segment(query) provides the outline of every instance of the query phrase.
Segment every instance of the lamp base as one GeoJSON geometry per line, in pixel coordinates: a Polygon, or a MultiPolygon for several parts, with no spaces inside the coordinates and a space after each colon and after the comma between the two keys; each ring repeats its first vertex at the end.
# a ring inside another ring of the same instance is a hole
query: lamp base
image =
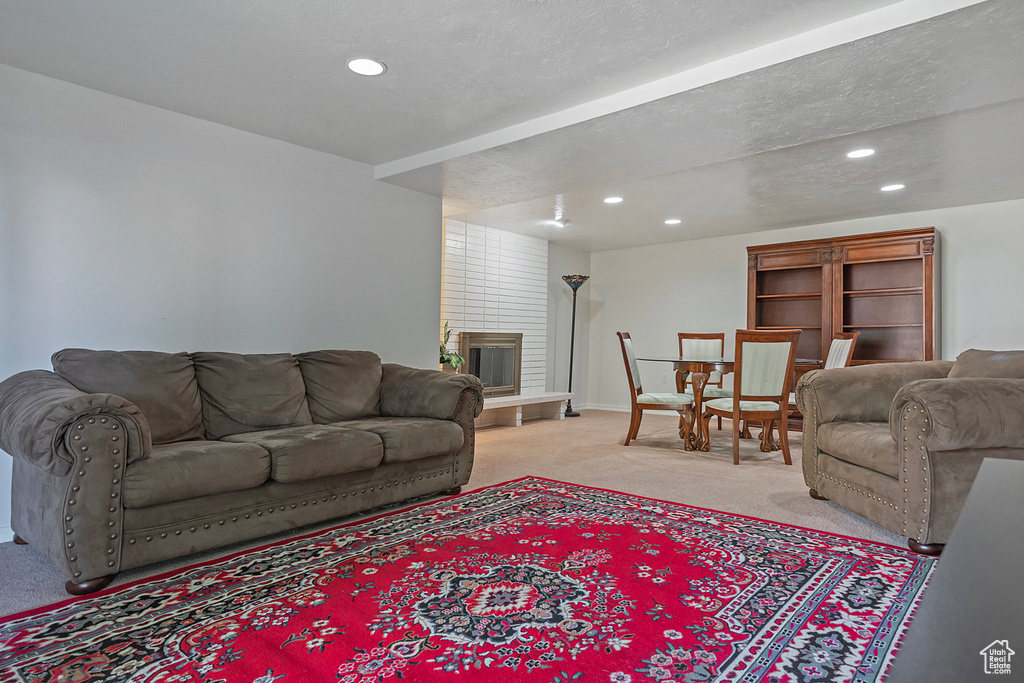
{"type": "Polygon", "coordinates": [[[580,416],[580,413],[572,409],[571,399],[566,401],[566,409],[564,413],[564,417],[576,417],[580,416]]]}

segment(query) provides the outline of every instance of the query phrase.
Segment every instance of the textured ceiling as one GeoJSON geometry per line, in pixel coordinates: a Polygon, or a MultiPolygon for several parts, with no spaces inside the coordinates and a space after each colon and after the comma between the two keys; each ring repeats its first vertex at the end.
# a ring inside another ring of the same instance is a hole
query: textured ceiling
{"type": "Polygon", "coordinates": [[[394,0],[132,0],[0,0],[0,62],[164,108],[376,165],[377,178],[444,197],[447,214],[593,251],[1024,196],[1024,167],[1011,150],[1020,149],[1024,92],[1024,3],[1017,0],[742,0],[520,2],[465,0],[407,3],[394,0]],[[352,75],[343,65],[354,56],[373,56],[387,63],[389,72],[376,80],[352,75]],[[869,144],[880,153],[854,163],[842,156],[853,146],[869,144]],[[545,225],[558,203],[571,223],[560,231],[545,225]],[[627,198],[620,206],[607,207],[599,199],[612,191],[627,198]],[[907,182],[904,192],[880,195],[880,184],[907,182]],[[662,220],[671,215],[685,219],[683,225],[667,229],[662,220]]]}
{"type": "Polygon", "coordinates": [[[601,185],[612,191],[620,183],[810,142],[1024,97],[1024,12],[1008,3],[1001,6],[980,6],[736,77],[574,125],[392,177],[392,181],[426,191],[442,176],[445,196],[472,209],[535,198],[555,184],[563,191],[601,185]]]}
{"type": "Polygon", "coordinates": [[[1024,149],[1024,101],[1019,101],[915,121],[832,139],[816,141],[641,180],[616,184],[605,191],[590,188],[452,217],[456,219],[527,234],[590,252],[750,232],[1024,197],[1024,155],[1014,151],[1024,149]],[[849,161],[844,153],[867,145],[881,150],[872,157],[849,161]],[[889,182],[905,182],[907,190],[883,194],[878,188],[889,182]],[[549,222],[559,207],[569,223],[562,229],[549,222]],[[601,199],[612,192],[625,198],[621,204],[605,205],[601,199]],[[664,219],[674,217],[684,220],[680,225],[665,226],[664,219]]]}
{"type": "Polygon", "coordinates": [[[404,157],[591,100],[765,42],[889,4],[891,0],[800,0],[656,1],[432,0],[425,2],[375,0],[0,0],[0,62],[127,98],[373,164],[404,157]],[[344,65],[356,56],[372,56],[388,64],[387,76],[375,80],[351,74],[344,65]]]}
{"type": "Polygon", "coordinates": [[[449,217],[535,235],[590,251],[1024,197],[1024,165],[1013,151],[1022,138],[1024,80],[1024,5],[1014,2],[984,4],[572,126],[407,173],[391,180],[414,187],[442,176],[449,217]],[[545,222],[554,217],[554,194],[558,194],[570,227],[559,231],[545,222]],[[852,162],[844,153],[858,147],[875,147],[877,155],[852,162]],[[909,188],[893,195],[877,192],[888,182],[903,182],[909,188]],[[600,199],[612,193],[627,198],[621,205],[605,206],[600,199]],[[671,216],[686,219],[686,225],[669,228],[662,222],[671,216]]]}

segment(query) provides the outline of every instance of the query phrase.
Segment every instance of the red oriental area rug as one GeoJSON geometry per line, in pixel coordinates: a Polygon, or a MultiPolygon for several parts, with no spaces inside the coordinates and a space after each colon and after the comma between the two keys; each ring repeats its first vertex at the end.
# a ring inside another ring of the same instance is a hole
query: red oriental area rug
{"type": "Polygon", "coordinates": [[[547,480],[526,478],[263,547],[87,597],[9,617],[0,623],[0,681],[294,682],[476,681],[596,682],[689,681],[882,681],[936,560],[893,547],[744,517],[547,480]]]}

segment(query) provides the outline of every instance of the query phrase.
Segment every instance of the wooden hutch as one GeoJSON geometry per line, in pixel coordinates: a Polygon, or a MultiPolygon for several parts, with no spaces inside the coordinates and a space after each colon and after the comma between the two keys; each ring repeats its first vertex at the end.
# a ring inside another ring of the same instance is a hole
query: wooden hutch
{"type": "Polygon", "coordinates": [[[937,288],[938,263],[936,257],[938,234],[933,227],[911,230],[748,247],[747,328],[752,329],[802,329],[797,357],[824,359],[835,333],[861,331],[851,363],[855,364],[932,360],[938,357],[939,331],[937,288]]]}

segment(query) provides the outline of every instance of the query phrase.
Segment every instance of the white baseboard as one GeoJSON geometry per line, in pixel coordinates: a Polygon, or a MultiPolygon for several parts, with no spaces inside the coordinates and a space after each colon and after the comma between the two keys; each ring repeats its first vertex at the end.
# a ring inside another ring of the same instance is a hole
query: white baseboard
{"type": "Polygon", "coordinates": [[[0,542],[7,542],[13,540],[14,532],[10,526],[0,526],[0,542]]]}
{"type": "Polygon", "coordinates": [[[623,412],[628,413],[632,411],[630,406],[596,404],[575,409],[582,410],[587,409],[596,410],[600,410],[616,412],[623,412]]]}

